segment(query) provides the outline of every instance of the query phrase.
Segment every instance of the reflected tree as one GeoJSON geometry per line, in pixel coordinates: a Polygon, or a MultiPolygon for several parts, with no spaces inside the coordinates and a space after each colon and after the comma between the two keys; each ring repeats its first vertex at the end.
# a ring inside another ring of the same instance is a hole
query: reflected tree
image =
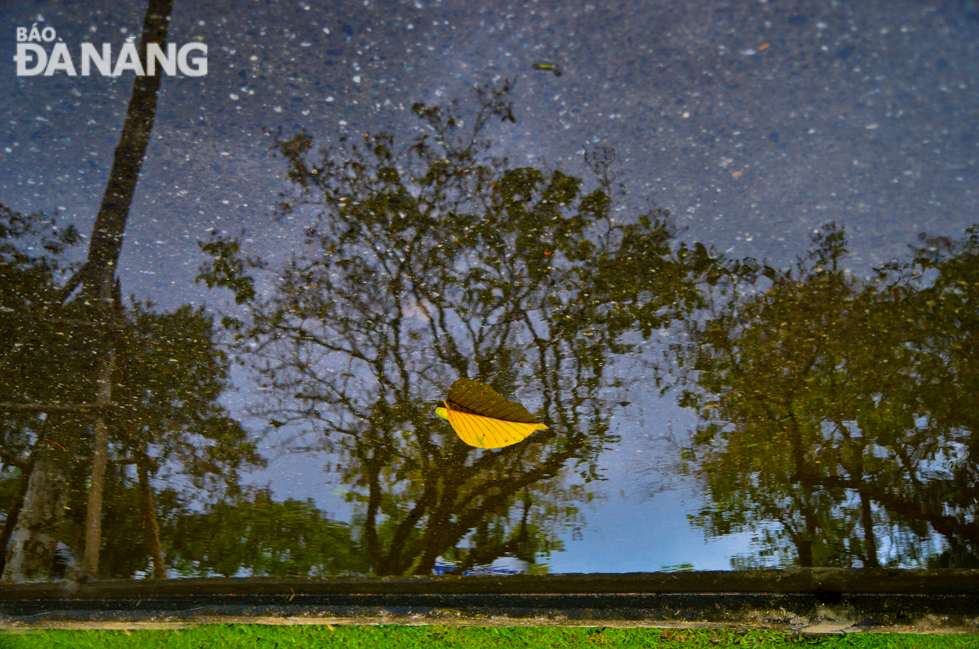
{"type": "MultiPolygon", "coordinates": [[[[2,547],[7,548],[3,577],[14,580],[47,578],[59,542],[77,550],[85,547],[87,532],[92,460],[97,448],[97,427],[106,427],[106,470],[118,480],[118,471],[134,473],[140,486],[142,516],[156,576],[165,575],[153,501],[150,477],[170,477],[219,493],[219,487],[234,489],[237,470],[262,462],[245,430],[216,403],[227,381],[227,361],[215,345],[213,323],[203,310],[184,306],[171,313],[158,313],[148,304],[132,303],[123,308],[116,286],[112,324],[113,360],[105,359],[104,323],[94,322],[82,296],[60,307],[56,313],[47,313],[36,306],[61,290],[63,280],[77,270],[65,261],[66,248],[78,240],[73,228],[59,229],[54,220],[39,215],[24,216],[0,206],[0,304],[1,354],[17,354],[17,363],[7,369],[0,390],[0,460],[18,479],[5,512],[2,547]],[[112,402],[100,403],[95,400],[105,364],[111,367],[112,402]],[[79,512],[85,513],[81,528],[76,518],[79,512]]],[[[111,565],[98,574],[113,574],[111,565]]]]}
{"type": "MultiPolygon", "coordinates": [[[[891,308],[903,321],[906,364],[901,374],[901,400],[914,406],[901,422],[918,434],[905,433],[909,448],[896,447],[893,440],[903,439],[888,429],[884,440],[894,448],[895,460],[904,470],[904,476],[894,475],[892,481],[877,484],[875,495],[891,517],[907,528],[921,528],[925,524],[942,538],[942,553],[925,558],[930,566],[979,568],[979,524],[977,520],[977,486],[979,482],[979,401],[979,315],[979,225],[972,225],[959,240],[922,234],[909,262],[887,266],[881,273],[891,308]]],[[[903,551],[915,559],[919,558],[911,547],[903,551]]]]}
{"type": "MultiPolygon", "coordinates": [[[[33,328],[32,318],[36,317],[39,305],[51,300],[58,287],[75,268],[66,260],[66,250],[78,241],[77,232],[72,227],[59,228],[55,219],[39,215],[23,215],[0,205],[0,353],[3,358],[23,353],[25,330],[33,328]]],[[[44,374],[38,376],[37,388],[46,394],[36,396],[45,403],[64,400],[52,415],[42,414],[30,406],[38,402],[25,399],[26,388],[8,372],[0,384],[0,406],[3,410],[0,420],[0,451],[4,472],[11,470],[18,476],[9,506],[6,510],[0,548],[6,548],[14,532],[36,466],[40,460],[43,476],[46,465],[53,473],[52,483],[58,480],[64,458],[48,456],[58,454],[57,421],[70,413],[66,392],[71,386],[61,385],[44,374]],[[37,453],[42,444],[47,452],[37,453]]],[[[52,520],[60,520],[64,503],[57,500],[43,511],[52,520]]],[[[62,345],[58,352],[51,352],[56,362],[64,362],[60,356],[71,352],[62,345]]],[[[55,538],[41,537],[43,543],[52,544],[55,538]]],[[[90,394],[78,401],[92,401],[90,394]]]]}
{"type": "Polygon", "coordinates": [[[311,137],[279,138],[275,148],[287,163],[291,191],[283,196],[282,217],[309,219],[305,252],[279,268],[241,256],[238,240],[216,235],[201,248],[212,257],[199,279],[234,291],[248,317],[225,317],[241,355],[258,374],[267,401],[261,413],[280,431],[303,430],[314,446],[342,455],[340,475],[356,508],[362,543],[377,574],[429,574],[440,555],[457,559],[462,570],[509,553],[532,562],[537,555],[560,547],[558,530],[580,518],[580,505],[591,497],[588,483],[599,478],[597,455],[617,441],[608,424],[614,401],[604,396],[625,380],[611,376],[610,359],[636,349],[623,335],[638,330],[644,337],[700,304],[695,274],[708,274],[716,263],[705,248],[679,245],[666,211],[631,214],[614,202],[608,151],[588,155],[595,177],[594,188],[559,170],[515,165],[507,158],[491,158],[486,131],[493,120],[513,121],[507,85],[476,89],[477,108],[467,126],[458,107],[413,106],[426,132],[399,151],[390,135],[372,135],[314,153],[311,137]],[[550,427],[498,452],[469,448],[432,412],[452,381],[461,375],[487,382],[504,395],[521,400],[550,427]]]}
{"type": "Polygon", "coordinates": [[[780,271],[765,267],[757,283],[729,286],[728,294],[715,300],[708,318],[687,321],[689,341],[672,349],[681,368],[682,404],[696,408],[702,419],[678,467],[699,477],[707,502],[694,520],[709,536],[752,531],[758,555],[737,560],[735,565],[796,564],[803,566],[842,566],[919,565],[938,560],[929,548],[945,548],[946,564],[968,565],[975,561],[979,530],[975,520],[976,423],[976,355],[977,236],[974,227],[963,241],[917,248],[911,261],[880,269],[871,281],[859,281],[841,267],[847,245],[843,230],[830,223],[815,236],[813,248],[792,270],[780,271]]]}
{"type": "MultiPolygon", "coordinates": [[[[95,220],[86,260],[62,276],[55,277],[56,266],[26,254],[30,249],[60,255],[56,247],[78,241],[72,229],[56,237],[51,223],[43,233],[21,226],[42,227],[40,221],[5,210],[3,271],[5,332],[0,359],[4,423],[12,443],[5,448],[4,464],[17,468],[21,481],[4,522],[3,547],[8,547],[2,578],[18,580],[46,578],[62,531],[69,484],[77,470],[89,472],[82,486],[87,498],[81,574],[90,579],[99,575],[105,476],[112,462],[133,463],[140,477],[147,515],[153,515],[149,478],[160,466],[152,457],[167,458],[181,448],[193,447],[208,457],[220,458],[221,471],[256,457],[239,425],[226,417],[214,403],[216,388],[224,381],[224,361],[211,345],[210,321],[201,311],[154,315],[146,307],[124,307],[116,271],[132,200],[154,121],[160,75],[137,77],[100,209],[95,220]],[[24,244],[32,237],[46,239],[40,248],[24,244]],[[174,372],[200,372],[199,376],[175,376],[174,372]],[[163,377],[174,377],[173,384],[163,385],[163,377]],[[144,332],[164,336],[150,341],[144,332]]],[[[173,0],[149,0],[139,45],[143,58],[148,43],[165,44],[173,0]]],[[[152,542],[156,577],[165,575],[158,539],[152,542]]],[[[199,477],[215,467],[190,469],[199,477]]]]}

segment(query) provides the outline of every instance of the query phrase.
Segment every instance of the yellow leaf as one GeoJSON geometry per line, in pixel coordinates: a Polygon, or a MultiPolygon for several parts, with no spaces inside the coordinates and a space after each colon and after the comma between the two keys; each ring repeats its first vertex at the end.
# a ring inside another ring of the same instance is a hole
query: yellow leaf
{"type": "Polygon", "coordinates": [[[480,448],[502,448],[522,441],[535,431],[547,429],[546,425],[542,424],[521,405],[508,400],[486,384],[460,377],[449,389],[448,399],[443,401],[445,407],[436,408],[436,415],[448,421],[458,436],[469,445],[480,448]]]}

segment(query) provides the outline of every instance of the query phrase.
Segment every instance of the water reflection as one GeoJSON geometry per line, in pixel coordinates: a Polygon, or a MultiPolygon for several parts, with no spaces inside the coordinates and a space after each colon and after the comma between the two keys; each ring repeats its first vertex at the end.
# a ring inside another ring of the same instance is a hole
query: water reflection
{"type": "Polygon", "coordinates": [[[629,380],[611,371],[616,358],[641,354],[658,381],[679,387],[679,400],[701,418],[688,444],[666,461],[674,472],[698,479],[704,502],[692,520],[709,538],[750,531],[756,551],[733,559],[733,565],[975,567],[979,532],[975,521],[979,262],[979,225],[959,240],[923,236],[907,261],[888,264],[867,280],[847,272],[844,228],[829,223],[814,236],[810,252],[789,270],[722,258],[703,246],[682,244],[663,211],[631,217],[615,208],[609,149],[589,152],[593,179],[488,158],[480,133],[490,120],[512,118],[505,87],[481,89],[479,112],[467,130],[455,108],[414,107],[430,133],[398,149],[393,137],[374,136],[315,153],[305,135],[277,142],[291,185],[280,209],[309,219],[301,252],[282,264],[241,255],[238,240],[217,235],[200,245],[209,258],[200,281],[233,291],[241,308],[215,323],[203,309],[184,306],[169,312],[122,297],[118,282],[94,284],[99,274],[66,260],[79,235],[50,218],[0,209],[3,367],[1,492],[5,579],[203,575],[425,574],[472,568],[512,556],[534,571],[539,558],[561,548],[564,530],[581,526],[581,507],[595,496],[600,454],[618,443],[609,421],[629,380]],[[277,500],[269,490],[241,485],[240,471],[265,464],[254,435],[217,403],[228,384],[229,353],[254,371],[260,382],[250,413],[290,449],[331,452],[353,517],[338,522],[311,501],[277,500]],[[522,402],[549,427],[499,451],[472,448],[432,413],[457,377],[473,377],[522,402]],[[642,351],[641,342],[670,325],[686,333],[657,360],[642,351]],[[104,501],[91,498],[101,429],[105,432],[104,501]],[[85,571],[94,517],[110,531],[99,540],[95,571],[85,571]],[[233,342],[223,349],[221,328],[233,342]]]}
{"type": "Polygon", "coordinates": [[[674,348],[686,389],[681,400],[698,411],[701,420],[677,468],[694,473],[701,481],[706,502],[693,520],[709,536],[751,531],[756,551],[735,560],[735,567],[771,565],[832,566],[928,565],[934,567],[976,567],[979,548],[979,525],[976,521],[976,489],[979,466],[979,400],[979,349],[979,227],[973,226],[960,241],[924,236],[909,261],[887,265],[870,281],[858,280],[842,268],[847,252],[844,230],[831,224],[814,236],[812,249],[794,268],[780,272],[767,268],[760,283],[715,297],[709,318],[685,322],[689,343],[674,348]]]}
{"type": "MultiPolygon", "coordinates": [[[[4,512],[2,575],[6,580],[202,575],[428,574],[489,564],[507,555],[540,572],[539,558],[561,548],[566,529],[582,527],[582,506],[596,497],[602,454],[619,444],[611,418],[628,407],[630,382],[679,383],[681,404],[696,409],[701,419],[688,445],[667,461],[673,471],[698,478],[705,498],[693,521],[709,538],[747,530],[755,536],[756,554],[736,558],[735,566],[975,566],[979,539],[975,518],[979,232],[971,229],[961,241],[924,238],[907,263],[893,263],[867,282],[845,272],[846,240],[842,227],[826,226],[796,268],[780,271],[752,261],[724,259],[703,245],[682,243],[666,211],[622,209],[609,147],[587,151],[592,177],[492,157],[486,133],[494,121],[514,121],[508,85],[477,89],[475,112],[416,104],[422,135],[406,143],[380,133],[317,151],[311,136],[277,137],[275,146],[288,172],[279,216],[308,222],[290,260],[247,257],[236,238],[216,234],[200,246],[209,258],[199,279],[214,289],[230,289],[239,305],[216,324],[206,310],[188,305],[165,310],[123,296],[116,270],[135,185],[154,118],[156,89],[151,78],[139,80],[85,262],[69,263],[81,235],[51,218],[0,209],[0,511],[4,512]],[[523,405],[546,426],[518,444],[494,451],[470,447],[433,413],[450,385],[461,377],[478,380],[523,405]],[[240,474],[267,461],[256,449],[263,435],[290,452],[328,452],[353,515],[340,522],[307,500],[277,500],[270,490],[246,485],[240,474]],[[233,357],[254,373],[258,386],[241,385],[262,427],[248,427],[220,405],[233,357]],[[670,326],[688,338],[654,357],[643,343],[670,326]],[[641,359],[648,374],[617,372],[623,358],[641,359]]],[[[152,3],[142,41],[164,39],[169,2],[152,3]]]]}
{"type": "Polygon", "coordinates": [[[510,554],[532,565],[538,556],[560,547],[560,531],[577,520],[581,503],[592,499],[591,483],[600,477],[597,456],[617,441],[608,424],[615,406],[598,397],[615,380],[607,374],[610,356],[634,350],[620,335],[638,330],[646,335],[698,305],[695,269],[711,265],[706,249],[678,246],[665,213],[615,220],[606,155],[592,156],[595,188],[586,192],[584,181],[561,172],[488,159],[481,133],[490,119],[513,119],[505,87],[480,89],[476,118],[465,121],[455,110],[415,105],[415,112],[431,129],[400,152],[391,138],[380,135],[313,154],[313,143],[305,135],[278,142],[294,190],[282,204],[284,215],[313,208],[305,252],[274,271],[264,260],[240,258],[237,241],[216,237],[202,246],[214,259],[201,276],[208,285],[231,287],[249,311],[244,319],[226,318],[238,341],[237,351],[260,375],[266,403],[253,413],[266,416],[274,428],[318,431],[317,447],[342,456],[340,477],[355,508],[360,537],[376,574],[430,574],[441,556],[465,570],[510,554]],[[485,382],[504,395],[527,395],[527,407],[548,426],[522,443],[495,451],[472,449],[432,415],[449,385],[461,376],[485,382]],[[256,292],[257,280],[272,288],[256,292]]]}
{"type": "Polygon", "coordinates": [[[270,434],[299,431],[292,444],[333,452],[355,514],[349,525],[333,522],[307,502],[273,502],[267,492],[240,487],[239,470],[263,464],[253,437],[216,402],[228,379],[228,362],[210,315],[186,305],[168,313],[123,297],[113,271],[126,225],[127,198],[111,191],[85,264],[65,263],[65,247],[79,243],[74,230],[58,231],[54,219],[3,212],[5,361],[4,408],[5,580],[45,579],[55,563],[72,576],[96,577],[180,574],[297,574],[368,570],[376,574],[429,574],[441,559],[465,570],[511,555],[528,565],[560,546],[564,526],[580,525],[580,505],[592,499],[599,454],[617,441],[608,424],[615,407],[598,394],[623,380],[608,376],[609,358],[635,350],[621,335],[639,330],[644,337],[700,305],[699,278],[717,271],[707,249],[677,244],[667,214],[657,211],[634,218],[615,217],[609,149],[591,152],[592,186],[566,173],[490,159],[481,133],[491,119],[513,120],[507,85],[477,90],[479,110],[467,129],[456,108],[414,106],[430,132],[398,150],[390,136],[373,136],[312,155],[312,141],[304,135],[278,142],[293,190],[282,204],[283,215],[299,210],[313,219],[305,234],[305,251],[282,266],[239,255],[237,240],[215,236],[200,246],[212,259],[199,278],[210,286],[231,288],[243,310],[221,320],[234,339],[230,351],[262,377],[252,414],[266,418],[270,434]],[[472,449],[433,415],[439,397],[457,377],[473,377],[510,396],[528,389],[528,405],[548,426],[525,443],[497,451],[472,449]]]}
{"type": "MultiPolygon", "coordinates": [[[[217,403],[227,383],[227,360],[216,344],[216,331],[203,309],[184,306],[165,313],[149,304],[123,300],[117,268],[132,201],[155,118],[160,76],[136,76],[122,132],[84,262],[68,263],[68,248],[78,244],[80,236],[72,227],[60,231],[55,219],[16,213],[4,207],[0,213],[0,284],[3,288],[0,353],[4,483],[8,497],[0,547],[6,548],[1,577],[18,581],[46,578],[55,563],[83,578],[133,573],[152,561],[153,575],[166,576],[165,560],[151,478],[182,474],[191,487],[206,488],[219,498],[224,490],[235,491],[238,468],[263,464],[244,428],[217,403]],[[131,542],[138,528],[143,530],[143,545],[131,542]],[[102,534],[103,523],[114,525],[108,538],[102,534]]],[[[141,52],[150,43],[166,43],[172,1],[155,0],[148,5],[141,37],[141,52]]]]}
{"type": "MultiPolygon", "coordinates": [[[[152,493],[127,483],[142,482],[166,466],[165,474],[181,473],[200,487],[218,491],[234,484],[237,467],[261,462],[243,428],[216,404],[226,384],[227,359],[216,347],[211,319],[200,309],[181,308],[171,313],[156,312],[151,305],[132,302],[124,306],[116,289],[112,321],[96,320],[86,293],[47,312],[37,306],[58,290],[57,282],[65,267],[60,258],[63,243],[75,240],[71,229],[56,235],[50,220],[4,212],[3,320],[3,357],[17,360],[5,369],[2,387],[2,445],[8,495],[2,542],[10,544],[4,575],[15,580],[47,573],[59,541],[77,549],[90,526],[85,518],[92,481],[91,472],[100,427],[107,431],[110,448],[107,477],[111,499],[120,496],[119,489],[131,486],[144,525],[153,525],[152,493]],[[105,366],[111,369],[112,401],[99,401],[105,366]]],[[[113,509],[131,504],[114,500],[106,513],[105,525],[124,513],[113,509]]],[[[129,525],[113,526],[107,548],[125,538],[115,532],[133,529],[129,525]]],[[[128,553],[103,552],[115,560],[128,553]]]]}

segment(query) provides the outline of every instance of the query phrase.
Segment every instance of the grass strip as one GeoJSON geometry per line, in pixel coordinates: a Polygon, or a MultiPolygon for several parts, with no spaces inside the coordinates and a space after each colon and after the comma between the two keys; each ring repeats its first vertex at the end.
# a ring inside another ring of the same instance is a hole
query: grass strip
{"type": "Polygon", "coordinates": [[[484,649],[538,647],[577,649],[648,648],[690,649],[728,647],[746,647],[762,649],[791,648],[928,649],[979,648],[979,637],[954,635],[883,634],[879,633],[813,636],[771,631],[740,632],[708,629],[672,630],[641,628],[419,626],[382,625],[378,626],[355,626],[214,624],[171,630],[33,630],[0,632],[0,649],[46,649],[62,647],[74,649],[196,649],[202,647],[304,649],[327,647],[334,649],[385,649],[389,648],[484,649]]]}

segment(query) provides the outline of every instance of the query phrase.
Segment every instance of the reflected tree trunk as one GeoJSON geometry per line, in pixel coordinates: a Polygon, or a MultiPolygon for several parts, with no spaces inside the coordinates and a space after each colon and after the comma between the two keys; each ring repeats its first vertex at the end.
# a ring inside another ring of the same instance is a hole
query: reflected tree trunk
{"type": "MultiPolygon", "coordinates": [[[[817,533],[818,525],[815,514],[809,507],[801,512],[804,523],[804,530],[795,530],[791,537],[796,547],[797,559],[799,567],[808,568],[814,567],[814,559],[813,546],[817,533]]],[[[792,530],[790,526],[786,525],[787,529],[792,530]]]]}
{"type": "MultiPolygon", "coordinates": [[[[96,221],[86,264],[95,280],[87,283],[85,287],[97,287],[103,323],[111,323],[117,307],[113,287],[115,274],[129,212],[154,121],[161,75],[136,77],[120,143],[116,149],[108,183],[96,221]]],[[[88,506],[82,574],[88,578],[97,578],[101,538],[102,500],[106,465],[108,458],[108,432],[104,418],[100,415],[95,425],[95,441],[88,506]]],[[[164,48],[173,0],[150,0],[144,22],[140,49],[144,59],[148,43],[157,43],[164,48]]],[[[116,354],[110,340],[111,328],[107,327],[106,361],[100,373],[96,403],[102,404],[111,402],[111,375],[116,354]]]]}
{"type": "MultiPolygon", "coordinates": [[[[84,553],[82,565],[82,574],[87,577],[97,577],[101,539],[101,524],[105,475],[109,451],[109,434],[104,415],[100,414],[95,423],[95,443],[93,452],[91,472],[91,484],[88,496],[84,553]]],[[[111,340],[107,340],[103,365],[98,381],[96,403],[103,404],[111,402],[111,376],[115,362],[115,348],[111,340]]],[[[107,312],[107,320],[113,310],[113,297],[111,291],[104,295],[102,309],[107,312]]]]}
{"type": "Polygon", "coordinates": [[[21,473],[18,480],[18,486],[9,510],[6,513],[5,525],[0,533],[0,549],[4,550],[0,555],[0,576],[4,572],[6,561],[6,554],[5,550],[9,544],[21,511],[36,461],[36,452],[32,452],[26,463],[21,468],[21,473]]]}
{"type": "Polygon", "coordinates": [[[875,568],[880,567],[874,530],[874,525],[871,498],[861,490],[859,493],[861,504],[861,522],[863,527],[864,539],[863,549],[864,555],[863,559],[864,563],[864,567],[875,568]]]}
{"type": "MultiPolygon", "coordinates": [[[[87,287],[93,296],[101,292],[104,286],[100,279],[104,272],[115,273],[131,204],[154,122],[161,75],[136,76],[120,142],[116,148],[108,182],[94,227],[87,262],[89,275],[84,278],[87,287]]],[[[142,59],[146,60],[146,48],[149,43],[158,43],[164,51],[173,0],[150,0],[144,20],[140,49],[142,59]]]]}
{"type": "Polygon", "coordinates": [[[148,459],[141,455],[137,460],[137,466],[143,515],[147,531],[147,540],[150,548],[153,564],[153,576],[157,579],[165,579],[167,575],[160,536],[160,531],[153,500],[153,493],[149,481],[150,468],[148,459]]]}
{"type": "Polygon", "coordinates": [[[67,496],[66,487],[74,461],[73,453],[63,447],[55,440],[40,442],[48,448],[38,449],[36,463],[29,479],[23,505],[12,534],[2,579],[17,582],[48,579],[54,559],[58,537],[58,529],[63,519],[67,496]]]}

